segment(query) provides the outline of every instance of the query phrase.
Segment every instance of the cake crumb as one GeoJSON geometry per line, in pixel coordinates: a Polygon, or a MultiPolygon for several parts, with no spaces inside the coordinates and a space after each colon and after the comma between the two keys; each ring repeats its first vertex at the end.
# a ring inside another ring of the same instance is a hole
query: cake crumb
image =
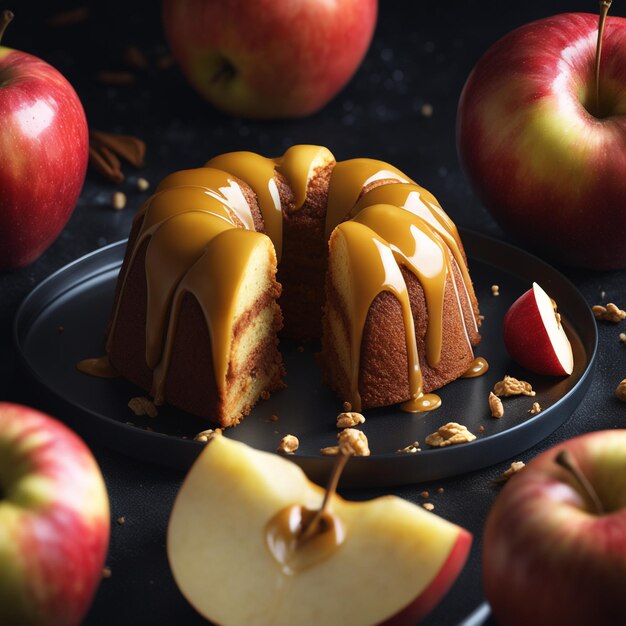
{"type": "Polygon", "coordinates": [[[497,296],[496,297],[500,295],[499,286],[500,285],[495,284],[491,286],[491,291],[493,296],[497,296]]]}
{"type": "Polygon", "coordinates": [[[140,396],[132,398],[128,401],[128,406],[135,415],[140,416],[148,415],[148,416],[153,418],[158,416],[158,411],[154,403],[147,397],[140,396]]]}
{"type": "Polygon", "coordinates": [[[324,456],[335,456],[339,454],[339,446],[329,446],[320,449],[320,454],[324,456]]]}
{"type": "Polygon", "coordinates": [[[104,566],[102,572],[102,577],[103,579],[107,579],[111,578],[112,574],[112,571],[110,567],[108,566],[104,566]]]}
{"type": "Polygon", "coordinates": [[[619,336],[619,341],[622,343],[626,343],[626,333],[620,333],[619,336]]]}
{"type": "Polygon", "coordinates": [[[138,190],[143,192],[149,189],[150,185],[149,181],[143,177],[139,177],[136,182],[137,188],[138,190]]]}
{"type": "Polygon", "coordinates": [[[430,495],[428,491],[427,490],[420,492],[420,496],[425,499],[429,497],[430,495]]]}
{"type": "Polygon", "coordinates": [[[126,520],[124,516],[120,516],[116,519],[116,523],[119,525],[124,525],[126,520]]]}
{"type": "Polygon", "coordinates": [[[592,307],[592,311],[596,319],[598,320],[617,323],[626,318],[626,312],[613,303],[608,303],[605,307],[601,305],[595,305],[592,307]]]}
{"type": "Polygon", "coordinates": [[[338,434],[338,444],[340,453],[349,456],[370,456],[370,451],[366,434],[359,430],[352,428],[347,428],[339,433],[338,434]]]}
{"type": "Polygon", "coordinates": [[[347,428],[356,426],[365,422],[365,417],[361,413],[355,412],[348,412],[340,413],[337,417],[336,428],[347,428]]]}
{"type": "Polygon", "coordinates": [[[504,413],[504,409],[503,404],[500,398],[492,392],[489,392],[488,403],[492,417],[497,418],[503,417],[504,413]]]}
{"type": "Polygon", "coordinates": [[[271,396],[270,392],[266,390],[265,390],[261,392],[260,397],[263,400],[268,400],[271,396]]]}
{"type": "Polygon", "coordinates": [[[435,507],[434,504],[427,502],[426,503],[422,503],[422,507],[427,510],[429,511],[433,511],[435,507]]]}
{"type": "Polygon", "coordinates": [[[412,454],[421,451],[421,449],[419,446],[419,441],[414,441],[413,443],[408,445],[403,448],[397,450],[396,452],[401,453],[405,453],[412,454]]]}
{"type": "Polygon", "coordinates": [[[437,487],[436,493],[439,494],[444,493],[444,489],[443,487],[439,487],[438,489],[437,487]]]}
{"type": "Polygon", "coordinates": [[[209,429],[202,431],[198,433],[194,436],[194,441],[204,443],[206,443],[222,433],[222,429],[219,428],[215,429],[209,429]]]}
{"type": "Polygon", "coordinates": [[[290,434],[286,434],[281,440],[277,448],[277,452],[285,454],[293,454],[299,447],[299,441],[297,437],[290,434]]]}
{"type": "Polygon", "coordinates": [[[346,401],[344,402],[343,403],[343,410],[346,412],[352,411],[352,405],[350,402],[346,401]]]}
{"type": "Polygon", "coordinates": [[[500,397],[507,396],[524,395],[529,396],[535,396],[536,393],[528,382],[517,379],[506,374],[503,380],[499,381],[494,385],[493,392],[495,395],[500,397]]]}
{"type": "Polygon", "coordinates": [[[541,412],[542,411],[542,407],[541,406],[538,402],[534,402],[531,408],[528,412],[533,415],[535,415],[541,412]]]}
{"type": "Polygon", "coordinates": [[[521,461],[512,462],[509,468],[503,472],[503,474],[494,481],[498,483],[506,482],[513,476],[519,472],[525,467],[525,463],[521,461]]]}
{"type": "Polygon", "coordinates": [[[126,195],[122,192],[118,191],[113,194],[112,199],[112,205],[113,209],[117,210],[121,210],[125,208],[127,200],[126,195]]]}
{"type": "Polygon", "coordinates": [[[480,425],[478,430],[479,430],[480,433],[484,433],[485,429],[486,428],[482,425],[480,425]]]}
{"type": "Polygon", "coordinates": [[[618,385],[615,391],[615,394],[618,399],[623,402],[626,402],[626,379],[623,379],[618,385]]]}
{"type": "Polygon", "coordinates": [[[454,422],[450,422],[439,428],[436,432],[431,434],[426,437],[426,443],[433,447],[442,447],[474,441],[476,438],[465,426],[454,422]]]}

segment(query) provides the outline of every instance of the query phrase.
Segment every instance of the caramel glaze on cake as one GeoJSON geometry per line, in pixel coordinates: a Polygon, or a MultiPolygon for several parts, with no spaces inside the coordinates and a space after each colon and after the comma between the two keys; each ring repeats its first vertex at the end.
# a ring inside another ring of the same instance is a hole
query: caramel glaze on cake
{"type": "Polygon", "coordinates": [[[227,153],[211,159],[203,168],[181,171],[166,177],[135,218],[118,282],[107,342],[108,358],[121,375],[153,394],[156,404],[167,402],[225,426],[236,425],[262,395],[281,388],[284,374],[276,333],[284,326],[281,334],[299,340],[322,337],[320,361],[326,383],[356,410],[399,403],[408,411],[429,410],[439,405],[438,397],[428,393],[464,374],[473,361],[473,348],[480,340],[477,325],[478,308],[458,231],[432,195],[390,164],[370,159],[357,159],[336,163],[328,149],[317,146],[293,146],[281,157],[272,160],[250,152],[227,153]]]}

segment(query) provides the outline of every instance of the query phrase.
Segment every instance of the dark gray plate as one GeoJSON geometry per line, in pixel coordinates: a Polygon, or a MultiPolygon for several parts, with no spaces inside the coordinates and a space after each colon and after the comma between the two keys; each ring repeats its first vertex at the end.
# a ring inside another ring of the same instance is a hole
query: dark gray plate
{"type": "MultiPolygon", "coordinates": [[[[588,306],[574,285],[552,267],[521,250],[473,232],[462,233],[484,321],[481,331],[483,339],[476,352],[490,362],[489,372],[481,378],[457,380],[439,391],[443,407],[430,413],[407,414],[394,407],[367,411],[363,429],[369,438],[372,456],[351,460],[342,478],[342,486],[375,486],[430,481],[472,471],[507,459],[543,440],[569,417],[584,396],[590,382],[597,344],[596,324],[588,306]],[[510,304],[529,287],[534,279],[558,302],[574,350],[575,370],[569,378],[547,378],[528,373],[511,361],[502,343],[502,320],[510,304]],[[426,449],[414,454],[399,454],[395,451],[417,441],[423,442],[427,435],[449,421],[461,422],[479,437],[475,442],[441,449],[426,449]],[[530,381],[538,396],[505,399],[505,417],[499,420],[491,418],[487,405],[488,392],[505,373],[530,381]],[[545,410],[533,417],[527,412],[536,399],[545,410]],[[500,297],[491,295],[491,284],[500,285],[500,297]]],[[[195,434],[211,425],[171,407],[162,407],[157,418],[137,417],[126,407],[130,398],[145,393],[122,379],[102,380],[78,373],[74,365],[81,359],[104,354],[104,327],[110,311],[115,283],[125,249],[124,241],[96,251],[59,270],[33,290],[20,307],[15,320],[15,339],[23,364],[45,396],[50,411],[88,438],[144,460],[182,469],[188,468],[203,447],[192,440],[195,434]]],[[[319,449],[336,443],[335,417],[342,409],[338,398],[322,385],[314,357],[316,346],[309,345],[299,352],[297,344],[283,340],[281,344],[288,373],[287,389],[260,403],[239,427],[229,430],[227,435],[263,450],[274,451],[282,436],[290,432],[300,438],[300,449],[292,458],[317,482],[324,481],[334,460],[319,455],[319,449]],[[275,423],[269,419],[273,414],[280,416],[275,423]]]]}

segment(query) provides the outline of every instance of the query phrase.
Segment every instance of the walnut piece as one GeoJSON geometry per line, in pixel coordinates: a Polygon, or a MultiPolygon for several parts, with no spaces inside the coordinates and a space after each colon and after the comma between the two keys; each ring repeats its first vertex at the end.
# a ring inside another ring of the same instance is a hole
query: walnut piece
{"type": "Polygon", "coordinates": [[[128,405],[135,415],[140,416],[148,415],[148,416],[153,418],[158,416],[158,410],[152,401],[146,397],[134,397],[129,400],[128,405]]]}
{"type": "Polygon", "coordinates": [[[592,307],[592,311],[596,319],[599,320],[617,323],[626,318],[626,311],[622,310],[616,305],[613,303],[608,303],[605,307],[601,305],[595,305],[592,307]]]}
{"type": "Polygon", "coordinates": [[[355,426],[364,422],[365,418],[361,413],[349,411],[341,413],[337,416],[337,422],[336,424],[337,428],[346,428],[355,426]]]}
{"type": "Polygon", "coordinates": [[[510,466],[501,476],[496,479],[496,482],[505,482],[509,480],[513,476],[523,469],[525,467],[525,463],[521,461],[514,461],[510,466]]]}
{"type": "Polygon", "coordinates": [[[499,397],[520,395],[535,396],[536,392],[532,390],[531,384],[525,381],[522,381],[510,376],[506,375],[502,380],[497,382],[494,386],[493,393],[499,397]]]}
{"type": "Polygon", "coordinates": [[[492,417],[499,418],[503,417],[504,413],[504,409],[503,404],[499,397],[492,392],[490,392],[488,402],[492,417]]]}
{"type": "Polygon", "coordinates": [[[216,428],[218,429],[209,429],[202,431],[198,433],[194,436],[194,441],[205,443],[209,441],[222,433],[222,429],[216,428]]]}
{"type": "Polygon", "coordinates": [[[626,379],[623,379],[618,385],[615,391],[615,394],[617,398],[623,402],[626,402],[626,379]]]}
{"type": "Polygon", "coordinates": [[[541,412],[542,411],[542,407],[541,406],[538,402],[534,402],[531,408],[528,412],[533,415],[535,415],[541,412]]]}
{"type": "Polygon", "coordinates": [[[370,452],[366,435],[362,431],[352,428],[347,428],[338,434],[338,439],[339,449],[342,454],[350,456],[369,456],[370,452]]]}
{"type": "Polygon", "coordinates": [[[419,446],[419,441],[414,441],[413,443],[403,448],[397,450],[396,452],[401,453],[405,453],[412,454],[421,451],[421,449],[419,446]]]}
{"type": "Polygon", "coordinates": [[[297,437],[290,434],[286,434],[281,440],[277,448],[277,452],[288,454],[293,454],[299,447],[299,441],[297,437]]]}
{"type": "Polygon", "coordinates": [[[327,446],[329,447],[321,448],[320,450],[320,454],[324,456],[335,456],[339,454],[339,446],[327,446]]]}
{"type": "Polygon", "coordinates": [[[474,441],[477,438],[464,426],[454,422],[449,422],[437,430],[437,432],[431,434],[426,437],[426,443],[433,447],[442,447],[474,441]]]}

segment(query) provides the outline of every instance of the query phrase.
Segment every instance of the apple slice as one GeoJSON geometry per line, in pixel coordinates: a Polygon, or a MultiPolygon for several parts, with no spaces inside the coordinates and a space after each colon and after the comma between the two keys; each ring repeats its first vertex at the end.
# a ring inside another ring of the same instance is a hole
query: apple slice
{"type": "Polygon", "coordinates": [[[535,373],[543,375],[559,376],[570,375],[573,370],[574,362],[571,344],[562,326],[560,316],[557,312],[556,304],[537,283],[533,283],[532,288],[526,292],[511,305],[504,319],[504,341],[509,354],[518,364],[535,373]]]}
{"type": "Polygon", "coordinates": [[[276,521],[281,519],[297,529],[300,515],[319,509],[325,490],[310,482],[298,466],[276,455],[254,449],[218,435],[207,446],[186,477],[174,505],[168,528],[167,551],[173,575],[184,596],[204,617],[223,626],[278,625],[318,626],[322,624],[415,624],[442,598],[464,565],[472,539],[469,532],[393,495],[365,502],[349,502],[332,495],[330,517],[316,536],[299,543],[295,532],[291,536],[297,546],[287,567],[283,548],[277,540],[276,521]]]}

